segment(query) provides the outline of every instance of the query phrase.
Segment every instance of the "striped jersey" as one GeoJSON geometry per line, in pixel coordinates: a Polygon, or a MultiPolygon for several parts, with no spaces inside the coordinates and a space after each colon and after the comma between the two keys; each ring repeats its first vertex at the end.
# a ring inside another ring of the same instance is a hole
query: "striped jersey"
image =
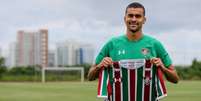
{"type": "Polygon", "coordinates": [[[145,35],[142,36],[139,40],[135,41],[130,41],[125,34],[124,35],[113,38],[106,43],[101,50],[96,58],[95,64],[99,64],[101,62],[104,57],[111,57],[113,61],[117,61],[109,68],[106,68],[101,71],[100,70],[99,80],[98,93],[98,97],[107,97],[109,96],[112,101],[155,101],[160,98],[167,95],[166,94],[165,86],[163,86],[164,82],[162,79],[162,74],[160,70],[156,66],[151,64],[148,60],[152,57],[156,57],[161,59],[165,66],[165,67],[169,67],[172,63],[172,62],[167,52],[161,43],[157,40],[149,36],[145,35]]]}
{"type": "Polygon", "coordinates": [[[162,98],[167,95],[167,93],[163,78],[162,73],[158,68],[156,72],[157,73],[153,73],[154,69],[152,64],[151,64],[149,60],[139,59],[135,60],[131,59],[133,60],[125,60],[117,62],[114,62],[112,67],[106,68],[102,68],[102,69],[99,73],[98,93],[98,97],[101,97],[106,98],[110,101],[155,101],[162,98]]]}

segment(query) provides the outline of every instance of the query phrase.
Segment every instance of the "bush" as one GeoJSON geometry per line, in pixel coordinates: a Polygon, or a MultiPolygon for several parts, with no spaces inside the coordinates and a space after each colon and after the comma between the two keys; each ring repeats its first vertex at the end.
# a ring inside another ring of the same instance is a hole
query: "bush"
{"type": "Polygon", "coordinates": [[[184,67],[180,66],[176,66],[176,69],[180,78],[184,80],[201,80],[201,62],[200,62],[195,59],[192,61],[192,64],[193,65],[184,67]]]}

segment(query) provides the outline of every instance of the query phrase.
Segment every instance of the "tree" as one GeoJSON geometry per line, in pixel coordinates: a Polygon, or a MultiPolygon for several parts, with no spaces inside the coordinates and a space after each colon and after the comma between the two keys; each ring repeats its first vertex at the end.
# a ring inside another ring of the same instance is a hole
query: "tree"
{"type": "Polygon", "coordinates": [[[5,64],[5,59],[2,57],[0,57],[0,67],[4,66],[5,64]]]}
{"type": "Polygon", "coordinates": [[[192,76],[192,79],[201,79],[201,62],[199,61],[196,60],[198,59],[194,59],[192,62],[191,69],[190,67],[190,72],[192,76]]]}
{"type": "Polygon", "coordinates": [[[2,77],[3,73],[7,72],[6,71],[5,60],[3,57],[0,57],[0,79],[2,77]]]}

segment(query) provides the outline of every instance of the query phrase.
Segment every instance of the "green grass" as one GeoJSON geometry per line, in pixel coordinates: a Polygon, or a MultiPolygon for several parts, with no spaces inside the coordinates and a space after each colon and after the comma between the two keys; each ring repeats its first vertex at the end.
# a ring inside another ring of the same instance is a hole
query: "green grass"
{"type": "MultiPolygon", "coordinates": [[[[17,83],[5,82],[1,82],[0,85],[0,101],[104,101],[96,98],[96,96],[97,82],[86,82],[82,83],[78,82],[52,82],[44,83],[24,82],[17,83]]],[[[167,97],[161,101],[200,101],[201,99],[201,81],[182,81],[178,83],[180,84],[173,84],[167,83],[168,91],[168,97],[167,97]]]]}
{"type": "Polygon", "coordinates": [[[176,85],[174,84],[167,83],[168,95],[165,99],[161,100],[164,101],[201,101],[201,81],[182,81],[177,84],[176,85]]]}

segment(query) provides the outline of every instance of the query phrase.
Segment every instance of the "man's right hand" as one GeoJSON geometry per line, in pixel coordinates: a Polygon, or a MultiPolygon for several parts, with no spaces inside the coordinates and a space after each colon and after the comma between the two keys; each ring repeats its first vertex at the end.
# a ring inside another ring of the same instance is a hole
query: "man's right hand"
{"type": "Polygon", "coordinates": [[[113,62],[111,58],[110,57],[106,57],[104,58],[103,58],[101,62],[97,65],[92,65],[92,66],[89,70],[88,74],[88,78],[90,81],[95,80],[95,79],[98,75],[98,72],[102,66],[103,67],[106,68],[113,64],[113,62]]]}
{"type": "Polygon", "coordinates": [[[108,57],[104,57],[106,58],[102,58],[104,59],[96,66],[101,67],[106,67],[106,68],[113,64],[113,62],[112,58],[108,57]]]}

